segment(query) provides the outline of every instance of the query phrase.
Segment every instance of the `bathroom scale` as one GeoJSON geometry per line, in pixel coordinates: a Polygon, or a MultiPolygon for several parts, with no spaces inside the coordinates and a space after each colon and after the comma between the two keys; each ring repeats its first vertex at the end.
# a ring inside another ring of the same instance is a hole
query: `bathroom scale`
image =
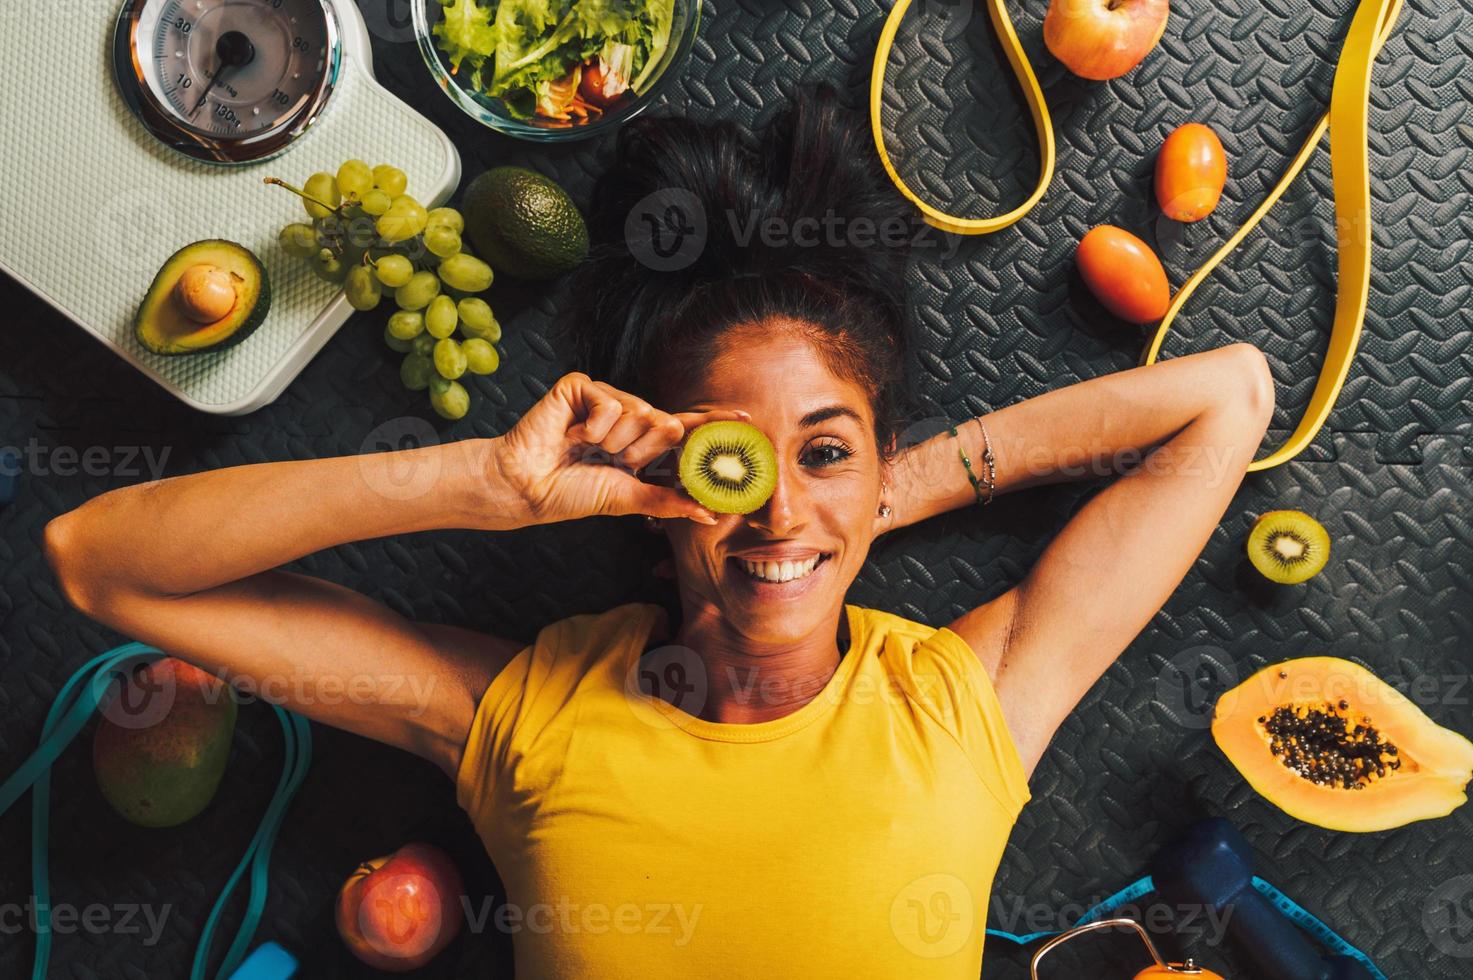
{"type": "MultiPolygon", "coordinates": [[[[333,172],[348,158],[395,165],[408,174],[408,192],[430,208],[445,201],[460,181],[460,157],[443,131],[376,82],[366,25],[353,0],[80,0],[44,13],[47,38],[38,39],[35,18],[0,33],[0,81],[5,169],[0,185],[0,267],[179,399],[202,412],[240,416],[273,401],[353,312],[338,285],[316,279],[305,262],[285,255],[276,238],[283,225],[308,219],[296,196],[262,182],[269,175],[299,185],[316,170],[333,172]],[[133,336],[133,318],[156,272],[170,255],[192,241],[226,238],[253,250],[266,267],[273,299],[263,325],[236,346],[184,356],[160,356],[145,350],[133,336]]],[[[36,329],[34,324],[10,322],[5,329],[36,329]]]]}

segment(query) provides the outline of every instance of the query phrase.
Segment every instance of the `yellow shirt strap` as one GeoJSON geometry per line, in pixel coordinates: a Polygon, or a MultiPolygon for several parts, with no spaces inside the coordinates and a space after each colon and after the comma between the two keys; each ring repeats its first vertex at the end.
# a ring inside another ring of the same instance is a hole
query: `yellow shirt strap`
{"type": "Polygon", "coordinates": [[[1329,128],[1333,187],[1335,196],[1338,263],[1338,289],[1335,315],[1326,356],[1306,413],[1283,446],[1247,467],[1250,471],[1268,469],[1293,459],[1312,442],[1333,407],[1353,361],[1368,304],[1371,263],[1371,230],[1368,146],[1368,111],[1371,68],[1400,11],[1403,0],[1363,0],[1352,22],[1336,71],[1329,111],[1322,116],[1276,186],[1243,225],[1178,290],[1142,356],[1141,364],[1154,363],[1176,314],[1207,275],[1257,226],[1308,162],[1325,132],[1329,128]]]}
{"type": "Polygon", "coordinates": [[[1015,76],[1021,85],[1034,122],[1042,165],[1038,183],[1031,195],[1013,210],[993,218],[963,218],[944,212],[921,199],[900,177],[887,152],[882,122],[884,78],[895,36],[912,0],[895,0],[881,32],[874,60],[870,88],[870,112],[873,136],[881,163],[900,192],[920,210],[927,223],[945,231],[967,235],[990,233],[1006,227],[1022,218],[1040,199],[1053,178],[1056,153],[1051,120],[1043,93],[1005,8],[1002,0],[986,0],[990,17],[1015,76]]]}

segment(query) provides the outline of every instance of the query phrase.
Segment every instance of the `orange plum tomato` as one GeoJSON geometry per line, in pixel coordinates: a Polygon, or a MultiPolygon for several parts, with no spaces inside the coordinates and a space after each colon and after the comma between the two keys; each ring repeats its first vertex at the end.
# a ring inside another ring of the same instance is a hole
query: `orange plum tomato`
{"type": "Polygon", "coordinates": [[[1226,181],[1227,165],[1223,146],[1213,130],[1201,123],[1187,123],[1171,133],[1164,142],[1157,158],[1155,172],[1155,194],[1164,214],[1171,219],[1184,222],[1198,221],[1210,214],[1218,204],[1226,181]]]}
{"type": "Polygon", "coordinates": [[[1162,264],[1149,246],[1139,238],[1117,227],[1101,224],[1088,232],[1077,246],[1076,259],[1083,280],[1095,296],[1112,314],[1128,322],[1142,324],[1161,319],[1169,304],[1169,288],[1162,264]]]}

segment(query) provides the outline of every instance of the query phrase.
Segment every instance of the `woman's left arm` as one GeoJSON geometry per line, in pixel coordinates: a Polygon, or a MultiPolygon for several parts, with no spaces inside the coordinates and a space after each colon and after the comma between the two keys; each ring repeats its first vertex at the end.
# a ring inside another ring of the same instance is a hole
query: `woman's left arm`
{"type": "MultiPolygon", "coordinates": [[[[1083,382],[1002,409],[983,418],[995,457],[997,494],[1044,483],[1123,474],[1089,501],[1060,532],[1020,584],[949,625],[968,642],[988,670],[1026,770],[1031,773],[1059,725],[1101,675],[1162,606],[1202,550],[1237,489],[1271,419],[1274,389],[1264,356],[1251,345],[1237,344],[1083,382]]],[[[906,451],[890,470],[895,489],[894,518],[897,526],[976,502],[957,452],[964,448],[978,477],[985,478],[982,428],[972,421],[958,427],[958,439],[945,433],[906,451]]]]}

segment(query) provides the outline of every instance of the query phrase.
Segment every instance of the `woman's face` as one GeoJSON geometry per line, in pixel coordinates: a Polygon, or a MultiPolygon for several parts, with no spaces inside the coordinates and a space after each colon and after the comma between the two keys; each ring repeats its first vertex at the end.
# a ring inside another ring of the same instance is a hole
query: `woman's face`
{"type": "Polygon", "coordinates": [[[778,477],[772,497],[761,509],[746,515],[720,515],[714,527],[690,521],[666,521],[680,592],[688,616],[702,605],[714,607],[726,625],[754,645],[781,649],[801,641],[819,629],[830,629],[880,527],[877,512],[885,467],[875,440],[873,409],[861,386],[834,374],[802,333],[771,322],[727,331],[720,352],[702,378],[667,408],[673,411],[740,409],[770,438],[778,455],[778,477]]]}

